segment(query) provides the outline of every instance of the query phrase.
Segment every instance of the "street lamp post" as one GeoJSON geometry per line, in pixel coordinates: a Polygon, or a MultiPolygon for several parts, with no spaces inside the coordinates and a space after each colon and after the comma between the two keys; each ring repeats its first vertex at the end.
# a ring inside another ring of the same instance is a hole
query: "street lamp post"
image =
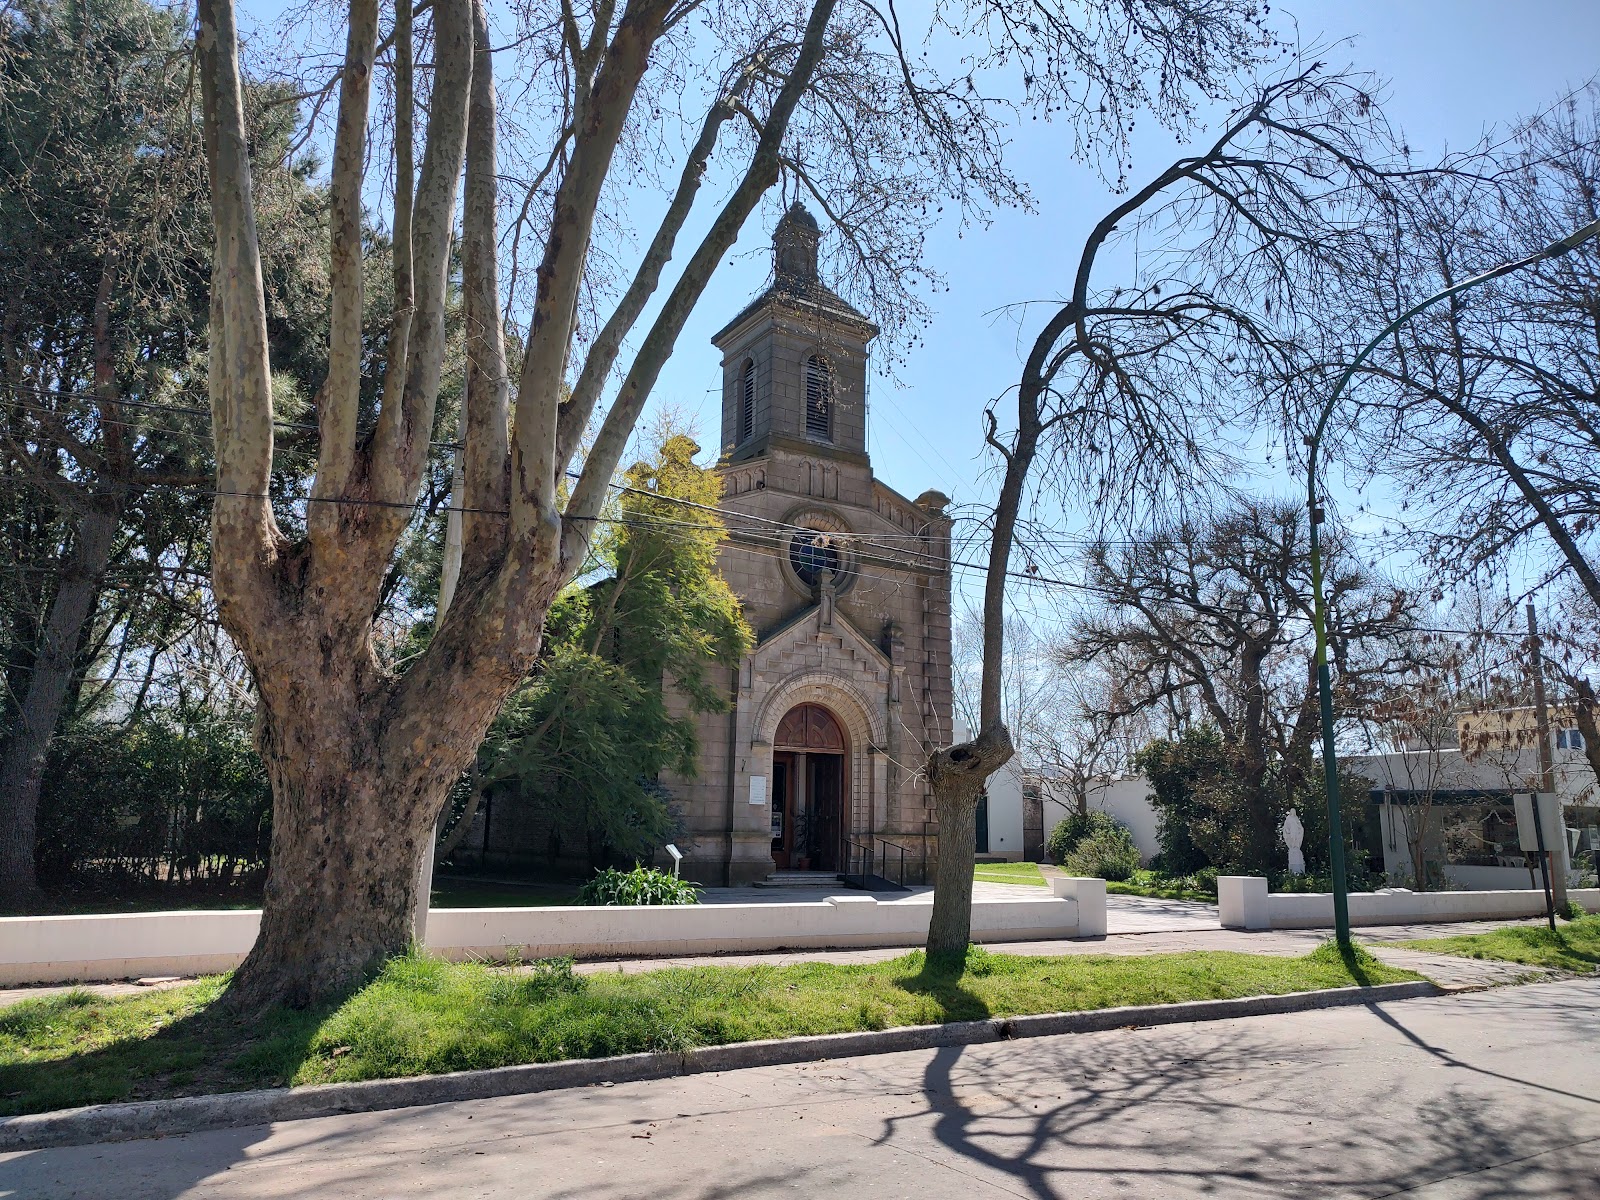
{"type": "Polygon", "coordinates": [[[1313,598],[1313,613],[1325,782],[1329,816],[1330,857],[1337,942],[1342,947],[1351,944],[1338,771],[1334,740],[1334,720],[1328,647],[1326,606],[1323,593],[1319,530],[1324,517],[1317,490],[1317,455],[1335,405],[1354,374],[1384,339],[1423,311],[1471,288],[1536,263],[1564,254],[1600,234],[1600,221],[1595,221],[1533,254],[1493,268],[1436,293],[1401,313],[1372,338],[1342,373],[1322,409],[1313,432],[1304,439],[1307,450],[1307,503],[1313,598]]]}

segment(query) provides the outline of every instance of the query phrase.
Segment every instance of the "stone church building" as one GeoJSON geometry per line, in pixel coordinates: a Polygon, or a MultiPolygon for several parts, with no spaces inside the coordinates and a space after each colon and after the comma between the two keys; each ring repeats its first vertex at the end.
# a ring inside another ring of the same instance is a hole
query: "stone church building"
{"type": "MultiPolygon", "coordinates": [[[[707,885],[755,884],[780,871],[842,872],[866,850],[887,859],[890,877],[921,878],[937,856],[937,834],[923,768],[932,749],[950,744],[952,733],[950,523],[945,495],[930,490],[911,500],[874,477],[867,449],[868,348],[878,327],[828,288],[818,276],[818,225],[796,204],[774,231],[774,282],[712,338],[722,355],[721,508],[730,535],[720,550],[720,570],[742,602],[757,643],[729,680],[730,712],[695,716],[701,758],[694,778],[663,777],[684,818],[682,874],[707,885]]],[[[584,844],[535,808],[491,791],[457,853],[460,860],[508,868],[582,861],[584,844]]],[[[688,706],[669,689],[669,703],[688,716],[688,706]]]]}
{"type": "Polygon", "coordinates": [[[931,490],[910,500],[874,476],[867,448],[868,348],[878,327],[827,287],[818,274],[819,228],[809,213],[796,203],[774,230],[774,282],[713,337],[723,365],[720,474],[729,539],[721,550],[720,569],[740,598],[758,641],[731,682],[732,711],[699,717],[700,766],[697,778],[665,780],[682,803],[689,832],[682,872],[705,884],[750,884],[779,871],[838,872],[868,847],[915,878],[937,857],[937,834],[923,768],[931,749],[949,744],[952,734],[950,524],[946,496],[931,490]]]}

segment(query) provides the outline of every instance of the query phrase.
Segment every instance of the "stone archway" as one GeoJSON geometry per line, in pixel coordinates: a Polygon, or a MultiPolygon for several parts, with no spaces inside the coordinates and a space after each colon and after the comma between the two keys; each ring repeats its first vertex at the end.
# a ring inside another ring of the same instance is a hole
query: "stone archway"
{"type": "Polygon", "coordinates": [[[761,702],[753,724],[752,748],[756,753],[755,771],[764,770],[776,782],[775,769],[782,761],[777,744],[780,725],[791,712],[811,705],[826,711],[839,727],[843,739],[840,819],[841,840],[870,841],[885,822],[886,760],[883,750],[887,720],[881,704],[874,706],[850,679],[835,673],[813,670],[798,672],[776,685],[761,702]]]}
{"type": "Polygon", "coordinates": [[[774,736],[771,793],[772,853],[776,868],[838,872],[848,863],[847,844],[849,832],[849,740],[840,721],[825,705],[804,701],[788,710],[779,722],[774,736]]]}

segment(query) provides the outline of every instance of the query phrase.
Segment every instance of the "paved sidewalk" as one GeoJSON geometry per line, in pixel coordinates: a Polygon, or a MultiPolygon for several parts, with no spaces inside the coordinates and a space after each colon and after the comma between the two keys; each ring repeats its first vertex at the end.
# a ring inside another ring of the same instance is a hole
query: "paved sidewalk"
{"type": "MultiPolygon", "coordinates": [[[[701,889],[700,902],[706,904],[816,903],[831,896],[842,895],[857,897],[871,894],[880,904],[932,904],[932,886],[916,885],[903,892],[881,892],[865,893],[834,881],[828,886],[774,887],[711,887],[701,889]]],[[[1020,885],[975,881],[973,889],[973,901],[1047,901],[1054,898],[1050,888],[1024,884],[1020,885]]]]}
{"type": "Polygon", "coordinates": [[[1107,931],[1109,935],[1175,932],[1213,932],[1220,928],[1217,905],[1194,902],[1111,894],[1107,896],[1107,931]]]}

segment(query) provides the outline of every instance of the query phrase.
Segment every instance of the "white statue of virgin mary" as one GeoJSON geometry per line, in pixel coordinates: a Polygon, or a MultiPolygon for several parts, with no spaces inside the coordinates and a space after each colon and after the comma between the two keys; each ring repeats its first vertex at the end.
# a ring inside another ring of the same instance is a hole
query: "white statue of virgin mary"
{"type": "Polygon", "coordinates": [[[1302,850],[1304,835],[1304,826],[1296,811],[1291,808],[1284,820],[1281,831],[1284,843],[1288,851],[1288,868],[1291,873],[1296,875],[1305,874],[1305,862],[1302,850]]]}

